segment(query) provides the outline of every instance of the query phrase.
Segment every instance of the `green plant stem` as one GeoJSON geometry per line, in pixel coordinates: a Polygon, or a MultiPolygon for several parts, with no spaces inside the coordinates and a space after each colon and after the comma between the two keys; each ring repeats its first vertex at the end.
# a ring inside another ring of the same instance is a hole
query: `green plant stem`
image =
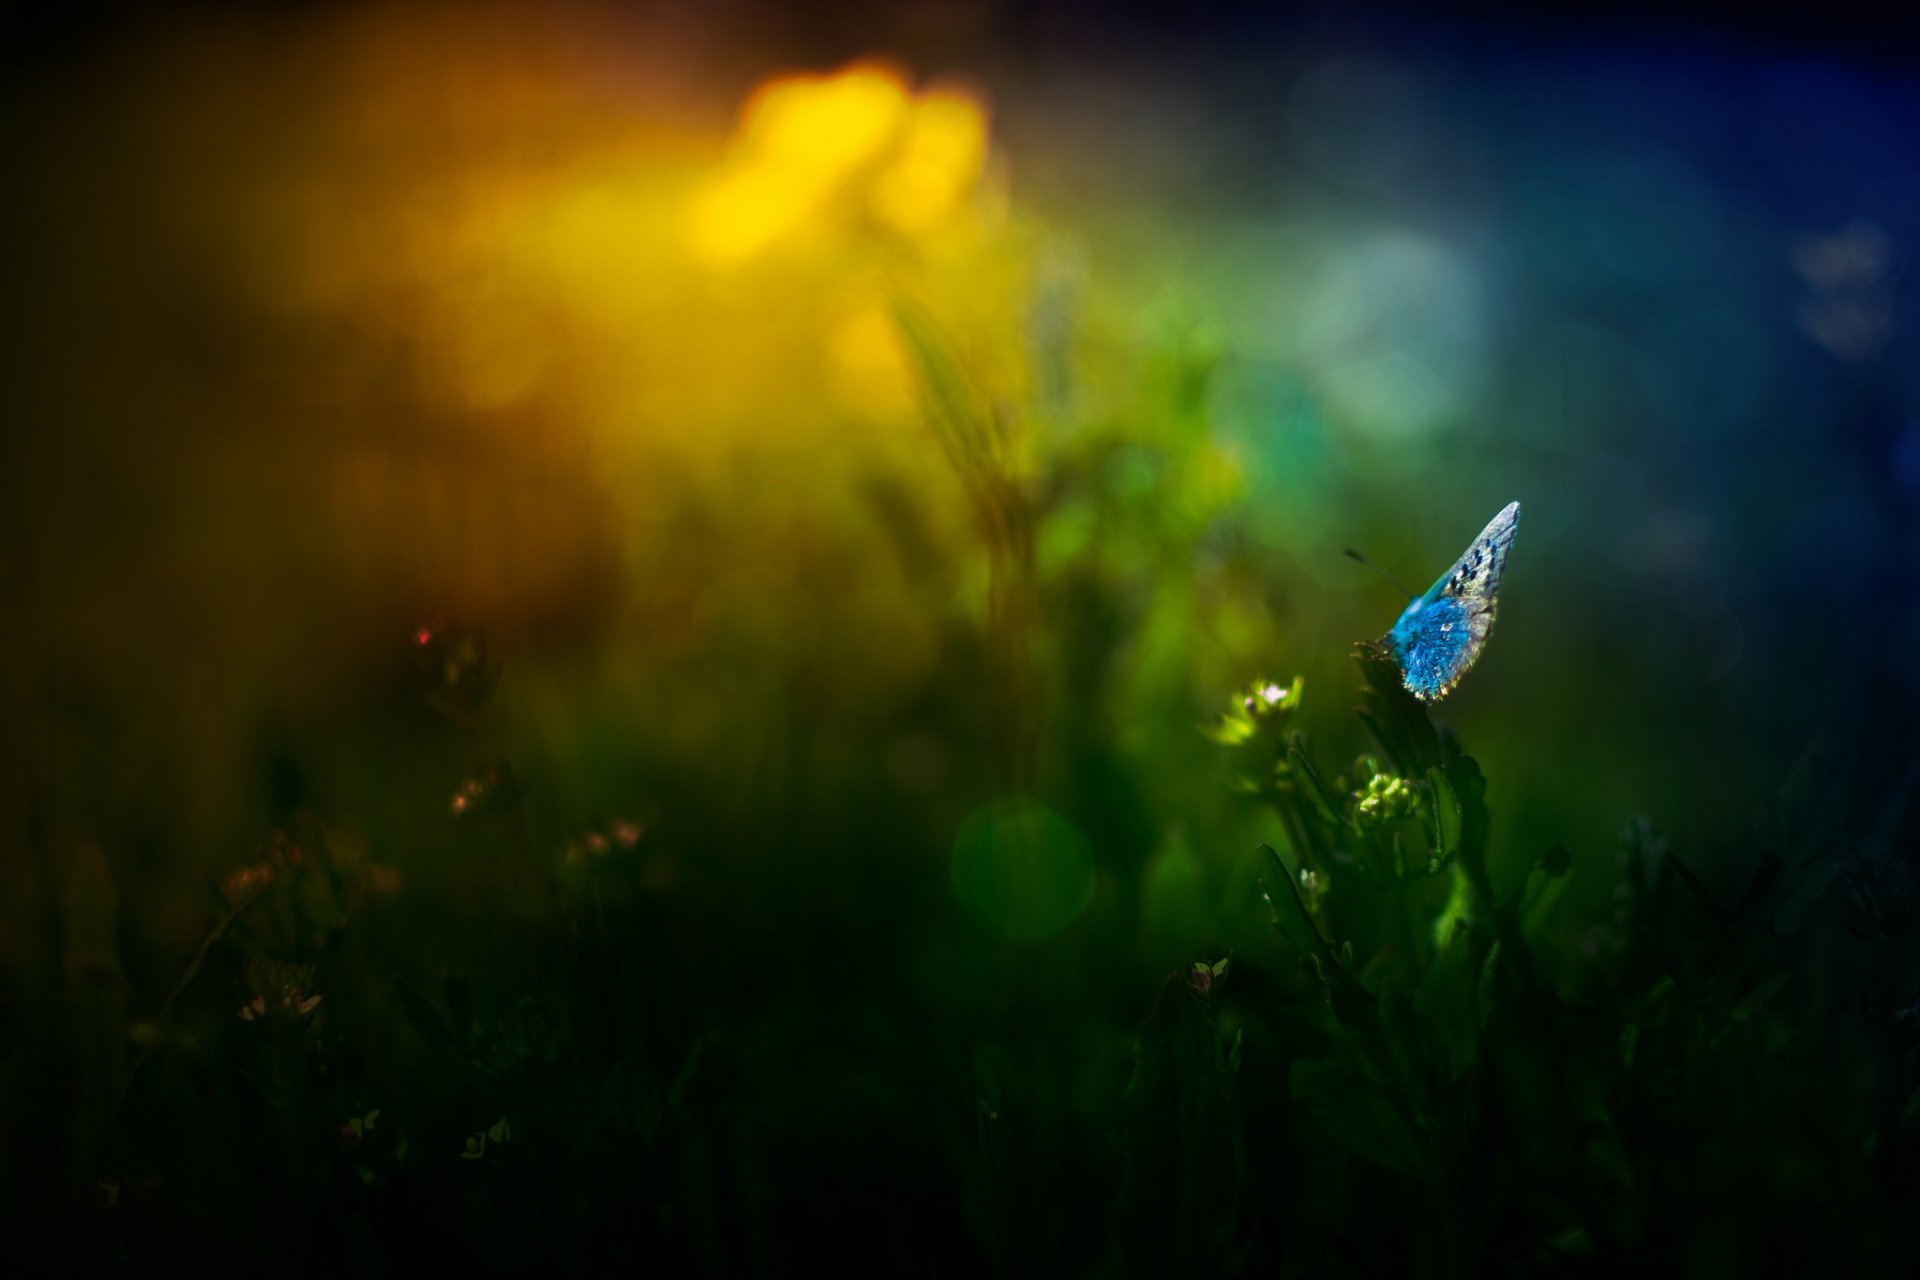
{"type": "Polygon", "coordinates": [[[1336,981],[1350,994],[1357,995],[1369,1008],[1375,1004],[1374,998],[1347,970],[1336,954],[1331,944],[1319,929],[1279,854],[1269,845],[1262,843],[1258,850],[1272,867],[1272,878],[1286,883],[1288,898],[1302,923],[1313,940],[1318,957],[1334,976],[1329,980],[1336,981]]]}
{"type": "MultiPolygon", "coordinates": [[[[222,941],[243,914],[266,892],[268,887],[263,885],[234,905],[230,909],[202,941],[186,969],[165,998],[153,1021],[156,1028],[164,1028],[170,1023],[176,1003],[201,972],[213,948],[222,941]]],[[[129,1082],[151,1056],[155,1046],[150,1044],[142,1047],[129,1070],[129,1082]]]]}

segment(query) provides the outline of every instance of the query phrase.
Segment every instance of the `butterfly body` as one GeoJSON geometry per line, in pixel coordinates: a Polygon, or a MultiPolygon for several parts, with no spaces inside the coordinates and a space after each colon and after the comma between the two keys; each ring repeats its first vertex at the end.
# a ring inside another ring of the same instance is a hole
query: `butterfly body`
{"type": "Polygon", "coordinates": [[[1519,516],[1519,504],[1515,501],[1500,511],[1449,570],[1423,595],[1412,600],[1382,642],[1401,669],[1404,686],[1419,700],[1433,703],[1451,691],[1482,651],[1495,619],[1498,589],[1519,516]]]}

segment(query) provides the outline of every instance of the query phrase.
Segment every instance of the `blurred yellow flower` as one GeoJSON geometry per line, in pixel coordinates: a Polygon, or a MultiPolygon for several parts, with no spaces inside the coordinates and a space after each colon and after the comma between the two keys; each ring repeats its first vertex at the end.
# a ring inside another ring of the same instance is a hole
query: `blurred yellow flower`
{"type": "Polygon", "coordinates": [[[835,210],[863,210],[884,225],[908,234],[924,233],[952,211],[980,181],[987,155],[986,113],[975,99],[951,89],[911,94],[899,73],[881,64],[858,63],[828,75],[777,77],[754,92],[744,109],[733,158],[694,193],[687,210],[687,240],[695,255],[713,265],[741,264],[784,239],[833,226],[835,210]]]}
{"type": "Polygon", "coordinates": [[[691,207],[689,234],[692,248],[698,256],[720,265],[738,262],[753,256],[799,224],[812,212],[824,192],[813,174],[781,168],[755,166],[728,170],[696,195],[691,207]]]}
{"type": "Polygon", "coordinates": [[[985,167],[987,148],[986,117],[978,104],[965,95],[949,92],[930,92],[913,103],[893,162],[877,177],[870,201],[877,216],[907,232],[921,231],[943,217],[963,195],[977,184],[985,167]]]}
{"type": "Polygon", "coordinates": [[[745,109],[742,136],[763,162],[789,166],[797,173],[832,174],[848,171],[878,154],[894,137],[907,104],[907,91],[896,71],[879,64],[856,64],[832,75],[785,77],[770,81],[754,92],[745,109]]]}

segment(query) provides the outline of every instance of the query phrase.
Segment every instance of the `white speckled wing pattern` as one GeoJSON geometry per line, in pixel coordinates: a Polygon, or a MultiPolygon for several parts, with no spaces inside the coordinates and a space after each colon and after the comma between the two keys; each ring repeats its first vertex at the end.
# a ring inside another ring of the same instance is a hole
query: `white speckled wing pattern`
{"type": "Polygon", "coordinates": [[[1510,503],[1495,516],[1445,575],[1428,591],[1429,598],[1453,597],[1466,601],[1483,601],[1486,611],[1491,613],[1519,518],[1518,501],[1510,503]]]}
{"type": "Polygon", "coordinates": [[[1498,590],[1519,517],[1518,501],[1503,507],[1454,564],[1421,598],[1412,603],[1387,640],[1402,668],[1405,687],[1422,701],[1434,702],[1449,694],[1482,651],[1496,617],[1498,590]]]}

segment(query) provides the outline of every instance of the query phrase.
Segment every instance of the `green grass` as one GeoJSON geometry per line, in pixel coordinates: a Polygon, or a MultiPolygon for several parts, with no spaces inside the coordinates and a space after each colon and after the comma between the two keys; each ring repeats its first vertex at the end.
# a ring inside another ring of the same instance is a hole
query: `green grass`
{"type": "MultiPolygon", "coordinates": [[[[135,1271],[182,1258],[283,1270],[580,1264],[609,1257],[710,1273],[788,1270],[811,1258],[961,1273],[1248,1274],[1614,1272],[1628,1266],[1706,1275],[1787,1264],[1894,1273],[1916,1243],[1909,1203],[1920,1118],[1913,886],[1900,855],[1912,777],[1864,827],[1832,821],[1790,788],[1746,884],[1716,894],[1640,822],[1622,840],[1611,913],[1570,953],[1554,947],[1572,860],[1558,845],[1504,878],[1490,868],[1489,780],[1401,688],[1390,662],[1363,646],[1358,709],[1373,749],[1346,766],[1326,762],[1303,731],[1305,685],[1253,685],[1214,730],[1222,788],[1266,808],[1275,845],[1259,847],[1260,898],[1277,936],[1223,953],[1201,945],[1154,990],[1112,921],[1084,920],[1056,940],[957,944],[990,970],[956,979],[916,972],[898,927],[835,942],[791,919],[757,948],[650,827],[613,820],[543,854],[504,775],[470,790],[472,899],[414,903],[364,844],[309,819],[275,835],[220,889],[219,921],[157,1009],[139,1008],[73,894],[55,1011],[38,1029],[10,1006],[7,1082],[32,1100],[8,1144],[12,1202],[36,1225],[27,1248],[135,1271]]],[[[926,907],[946,939],[966,926],[926,907]]],[[[1092,910],[1120,910],[1109,885],[1092,910]]]]}

